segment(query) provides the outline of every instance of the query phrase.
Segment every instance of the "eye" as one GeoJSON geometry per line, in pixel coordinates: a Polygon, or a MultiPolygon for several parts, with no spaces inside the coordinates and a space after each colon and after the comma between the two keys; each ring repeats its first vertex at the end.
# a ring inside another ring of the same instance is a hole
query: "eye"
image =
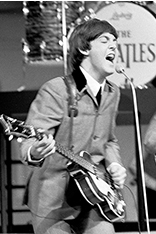
{"type": "Polygon", "coordinates": [[[108,38],[106,37],[102,37],[101,39],[101,43],[107,43],[108,42],[108,38]]]}

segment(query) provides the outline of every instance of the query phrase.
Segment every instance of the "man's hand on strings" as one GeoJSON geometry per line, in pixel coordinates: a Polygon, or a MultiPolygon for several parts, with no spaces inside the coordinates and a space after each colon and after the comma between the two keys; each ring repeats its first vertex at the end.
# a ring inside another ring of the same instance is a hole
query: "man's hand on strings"
{"type": "Polygon", "coordinates": [[[30,150],[30,154],[32,159],[35,160],[41,160],[39,159],[45,158],[49,156],[53,153],[54,153],[56,149],[55,144],[55,140],[53,139],[53,135],[51,134],[47,134],[49,135],[44,134],[42,140],[38,141],[40,140],[35,141],[32,146],[30,150]]]}

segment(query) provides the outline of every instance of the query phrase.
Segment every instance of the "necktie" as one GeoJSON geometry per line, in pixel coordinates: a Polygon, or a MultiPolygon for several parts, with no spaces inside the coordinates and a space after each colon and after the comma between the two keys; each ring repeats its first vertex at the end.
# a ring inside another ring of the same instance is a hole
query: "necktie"
{"type": "Polygon", "coordinates": [[[102,89],[101,86],[96,96],[96,100],[97,98],[98,105],[100,105],[101,97],[101,91],[102,89]]]}

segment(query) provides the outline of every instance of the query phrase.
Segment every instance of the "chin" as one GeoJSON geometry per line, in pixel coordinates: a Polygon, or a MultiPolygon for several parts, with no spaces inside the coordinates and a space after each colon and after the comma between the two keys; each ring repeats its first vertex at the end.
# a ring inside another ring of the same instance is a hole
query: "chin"
{"type": "Polygon", "coordinates": [[[112,69],[107,69],[105,72],[108,74],[106,75],[111,75],[115,72],[115,68],[110,68],[112,69]]]}
{"type": "Polygon", "coordinates": [[[113,74],[115,72],[111,73],[107,73],[107,77],[113,74]]]}

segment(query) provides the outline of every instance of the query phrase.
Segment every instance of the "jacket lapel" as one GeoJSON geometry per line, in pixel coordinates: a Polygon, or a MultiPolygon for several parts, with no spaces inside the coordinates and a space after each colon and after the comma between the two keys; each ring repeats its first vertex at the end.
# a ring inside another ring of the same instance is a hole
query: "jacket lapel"
{"type": "Polygon", "coordinates": [[[106,106],[108,102],[109,101],[110,101],[113,96],[114,90],[114,88],[112,84],[107,80],[106,81],[105,86],[103,91],[101,101],[101,105],[106,106]]]}
{"type": "MultiPolygon", "coordinates": [[[[83,74],[80,69],[77,69],[72,72],[73,79],[75,80],[76,86],[79,92],[83,92],[85,90],[87,91],[90,96],[91,96],[97,106],[98,104],[96,98],[94,97],[88,85],[87,84],[86,80],[83,74]]],[[[102,94],[101,103],[102,105],[106,105],[104,103],[106,102],[107,98],[109,95],[110,93],[110,97],[112,96],[111,93],[113,93],[114,88],[111,83],[107,80],[106,81],[105,86],[102,94]]]]}

